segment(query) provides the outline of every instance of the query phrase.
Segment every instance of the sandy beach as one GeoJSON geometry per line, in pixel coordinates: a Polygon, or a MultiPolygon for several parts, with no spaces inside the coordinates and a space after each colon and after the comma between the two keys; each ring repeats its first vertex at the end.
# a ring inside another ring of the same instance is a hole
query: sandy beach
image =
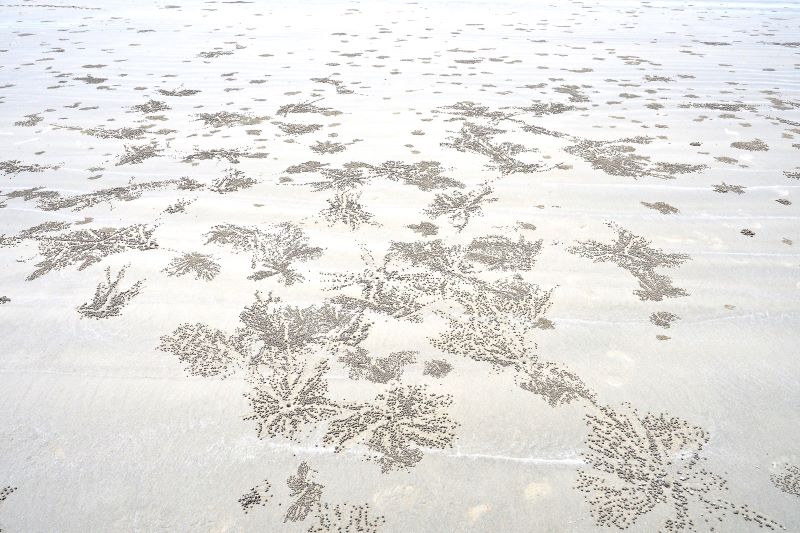
{"type": "Polygon", "coordinates": [[[800,4],[793,2],[566,1],[140,1],[94,0],[79,3],[0,3],[0,486],[0,531],[14,532],[335,532],[339,533],[800,531],[800,31],[800,4]]]}

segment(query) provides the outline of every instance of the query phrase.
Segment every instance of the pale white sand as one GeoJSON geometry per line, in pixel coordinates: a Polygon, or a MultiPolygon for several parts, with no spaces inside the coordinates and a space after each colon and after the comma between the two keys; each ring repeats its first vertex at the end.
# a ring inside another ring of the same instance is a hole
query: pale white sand
{"type": "Polygon", "coordinates": [[[278,531],[487,532],[631,530],[710,531],[800,530],[800,314],[797,193],[800,188],[800,7],[794,2],[425,2],[112,2],[69,4],[6,3],[0,14],[0,297],[0,489],[0,529],[10,532],[165,531],[278,531]],[[191,253],[204,254],[199,277],[172,261],[191,253]],[[259,294],[282,300],[239,318],[259,294]],[[106,268],[112,283],[123,270],[117,295],[105,300],[106,268]],[[281,397],[281,379],[301,383],[281,397]],[[256,415],[248,394],[264,400],[256,415]],[[289,238],[290,258],[276,262],[289,238]]]}

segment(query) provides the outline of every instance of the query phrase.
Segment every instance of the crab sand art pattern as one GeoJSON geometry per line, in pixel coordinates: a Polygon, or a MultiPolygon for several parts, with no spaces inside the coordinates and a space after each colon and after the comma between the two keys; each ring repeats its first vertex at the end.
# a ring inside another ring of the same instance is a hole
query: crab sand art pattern
{"type": "Polygon", "coordinates": [[[272,531],[302,532],[582,531],[800,531],[800,346],[799,217],[793,196],[800,190],[800,6],[790,2],[589,2],[309,1],[17,3],[0,4],[0,134],[0,527],[4,531],[272,531]]]}

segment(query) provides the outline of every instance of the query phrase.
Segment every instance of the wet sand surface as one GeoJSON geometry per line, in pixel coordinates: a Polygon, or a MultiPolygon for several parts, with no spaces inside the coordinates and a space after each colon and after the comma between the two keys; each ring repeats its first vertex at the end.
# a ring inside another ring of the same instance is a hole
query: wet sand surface
{"type": "Polygon", "coordinates": [[[800,4],[789,2],[385,2],[111,1],[75,3],[10,2],[0,5],[0,527],[4,532],[219,531],[321,532],[800,531],[800,201],[800,4]]]}

